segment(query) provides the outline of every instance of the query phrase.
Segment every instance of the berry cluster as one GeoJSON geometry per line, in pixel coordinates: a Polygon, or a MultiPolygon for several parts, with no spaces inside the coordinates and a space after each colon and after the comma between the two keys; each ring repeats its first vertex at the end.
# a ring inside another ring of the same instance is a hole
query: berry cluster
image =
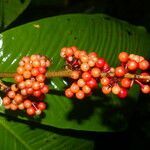
{"type": "Polygon", "coordinates": [[[146,60],[141,56],[130,54],[123,52],[119,54],[119,60],[121,61],[121,65],[115,68],[110,67],[107,62],[103,58],[99,57],[97,53],[93,52],[92,52],[88,54],[86,51],[77,49],[76,47],[63,47],[60,54],[66,61],[66,68],[72,70],[71,78],[73,79],[73,82],[70,87],[65,90],[65,94],[68,98],[72,98],[74,96],[79,99],[83,99],[87,96],[91,95],[92,91],[96,88],[98,88],[99,83],[101,84],[101,88],[103,93],[106,94],[112,93],[117,95],[120,98],[124,98],[126,97],[128,92],[126,91],[132,86],[134,82],[139,84],[143,93],[150,93],[150,85],[146,84],[142,84],[147,82],[146,81],[146,80],[137,79],[137,78],[131,80],[128,76],[127,78],[127,73],[136,73],[137,70],[142,70],[141,76],[145,75],[145,76],[149,75],[148,71],[150,66],[148,61],[146,60]],[[145,72],[143,74],[143,71],[147,71],[145,72]]]}
{"type": "Polygon", "coordinates": [[[23,57],[19,63],[19,65],[17,68],[17,72],[14,77],[16,84],[11,85],[11,86],[10,90],[6,93],[6,95],[3,99],[3,103],[6,109],[17,110],[17,109],[22,110],[26,109],[27,114],[31,116],[38,115],[40,115],[43,110],[45,110],[46,106],[47,105],[43,102],[42,101],[44,98],[44,94],[48,93],[49,89],[49,88],[46,84],[45,86],[46,73],[46,69],[50,66],[50,62],[45,56],[35,55],[31,55],[30,57],[28,56],[23,57]]]}

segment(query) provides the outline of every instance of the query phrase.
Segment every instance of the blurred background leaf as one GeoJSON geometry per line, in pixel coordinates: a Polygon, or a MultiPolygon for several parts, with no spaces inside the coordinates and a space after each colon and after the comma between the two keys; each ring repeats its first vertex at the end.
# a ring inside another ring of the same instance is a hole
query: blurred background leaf
{"type": "Polygon", "coordinates": [[[0,0],[0,31],[4,29],[16,19],[26,8],[28,6],[30,2],[30,0],[0,0]]]}

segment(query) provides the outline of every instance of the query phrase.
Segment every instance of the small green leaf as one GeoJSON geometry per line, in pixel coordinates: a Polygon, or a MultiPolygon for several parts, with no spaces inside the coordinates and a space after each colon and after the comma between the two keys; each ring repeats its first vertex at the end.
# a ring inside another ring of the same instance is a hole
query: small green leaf
{"type": "MultiPolygon", "coordinates": [[[[60,49],[65,46],[70,46],[74,45],[89,52],[94,51],[98,53],[102,57],[106,59],[111,66],[116,66],[119,62],[117,58],[119,52],[124,51],[144,56],[148,56],[149,50],[150,36],[143,27],[137,27],[123,21],[115,19],[103,14],[88,15],[81,14],[67,15],[43,19],[23,25],[5,32],[0,35],[0,72],[14,72],[20,59],[25,55],[30,55],[34,53],[44,54],[45,55],[52,59],[53,63],[49,70],[58,70],[64,68],[64,62],[60,57],[60,49]]],[[[92,96],[84,101],[69,99],[64,96],[64,91],[66,84],[66,80],[62,79],[54,78],[49,81],[51,88],[50,93],[46,96],[46,100],[48,107],[45,112],[45,116],[39,121],[42,124],[63,128],[79,130],[96,131],[112,131],[125,129],[128,123],[127,121],[130,117],[132,115],[133,107],[137,100],[139,91],[135,88],[129,92],[128,98],[124,100],[119,100],[115,95],[106,96],[101,93],[99,88],[94,97],[92,96]]],[[[18,114],[18,118],[27,119],[27,117],[19,116],[18,114]]],[[[2,108],[1,106],[1,112],[5,113],[2,108]]],[[[6,114],[12,115],[12,112],[6,114]]]]}
{"type": "Polygon", "coordinates": [[[5,28],[17,18],[25,9],[29,4],[30,2],[30,0],[1,0],[0,3],[0,29],[4,29],[5,28]]]}

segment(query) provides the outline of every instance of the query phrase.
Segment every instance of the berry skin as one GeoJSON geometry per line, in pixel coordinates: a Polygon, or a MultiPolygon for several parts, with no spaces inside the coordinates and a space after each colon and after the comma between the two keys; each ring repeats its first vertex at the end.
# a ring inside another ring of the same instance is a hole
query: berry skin
{"type": "Polygon", "coordinates": [[[103,77],[103,79],[102,77],[100,81],[103,86],[106,86],[110,84],[110,79],[107,77],[103,77]]]}
{"type": "Polygon", "coordinates": [[[86,94],[92,93],[91,92],[91,88],[88,86],[86,85],[82,87],[82,91],[86,94]]]}
{"type": "Polygon", "coordinates": [[[39,82],[35,81],[34,83],[33,81],[32,88],[35,90],[39,90],[40,89],[40,85],[39,82]]]}
{"type": "Polygon", "coordinates": [[[21,75],[22,74],[23,74],[25,70],[24,67],[20,66],[17,68],[17,73],[21,75]]]}
{"type": "Polygon", "coordinates": [[[138,63],[137,62],[133,60],[129,60],[127,63],[127,66],[129,70],[133,71],[137,70],[138,67],[138,63]]]}
{"type": "Polygon", "coordinates": [[[141,91],[145,94],[146,94],[150,93],[150,86],[148,85],[143,85],[145,86],[141,87],[141,91]]]}
{"type": "Polygon", "coordinates": [[[114,85],[112,88],[112,93],[117,95],[117,93],[118,95],[121,89],[119,85],[114,85]]]}
{"type": "Polygon", "coordinates": [[[17,83],[18,81],[18,83],[23,81],[24,79],[22,75],[16,74],[14,78],[17,83]]]}
{"type": "Polygon", "coordinates": [[[76,94],[76,98],[80,100],[84,99],[85,95],[83,91],[81,90],[79,90],[76,94]]]}
{"type": "Polygon", "coordinates": [[[84,72],[82,75],[82,79],[85,81],[89,81],[92,77],[90,73],[88,72],[84,72]]]}
{"type": "Polygon", "coordinates": [[[121,88],[119,93],[118,96],[118,97],[122,99],[126,97],[127,97],[127,90],[125,88],[121,88]]]}
{"type": "Polygon", "coordinates": [[[149,62],[146,60],[144,60],[140,62],[139,65],[139,69],[143,70],[147,70],[149,67],[149,62]]]}
{"type": "Polygon", "coordinates": [[[96,63],[96,67],[101,68],[103,68],[105,64],[105,60],[103,58],[99,58],[96,63]]]}
{"type": "Polygon", "coordinates": [[[6,97],[3,98],[3,104],[5,105],[9,105],[11,102],[10,98],[6,96],[6,97]]]}
{"type": "Polygon", "coordinates": [[[66,48],[65,53],[67,57],[68,57],[73,55],[73,52],[72,48],[66,48]]]}
{"type": "Polygon", "coordinates": [[[26,111],[29,116],[31,116],[35,115],[35,110],[33,106],[32,106],[28,108],[27,109],[26,111]]]}
{"type": "Polygon", "coordinates": [[[41,110],[42,111],[46,109],[46,104],[44,102],[40,102],[37,104],[37,108],[41,110]]]}
{"type": "Polygon", "coordinates": [[[84,80],[83,79],[79,79],[77,82],[78,86],[81,87],[82,87],[86,84],[84,80]]]}
{"type": "Polygon", "coordinates": [[[18,91],[18,87],[17,89],[16,84],[12,84],[11,86],[11,90],[15,92],[18,91]]]}
{"type": "Polygon", "coordinates": [[[14,97],[14,101],[18,104],[20,104],[23,100],[23,98],[21,94],[16,94],[15,99],[14,97]]]}
{"type": "Polygon", "coordinates": [[[14,91],[10,91],[7,93],[8,97],[13,99],[15,96],[16,95],[14,91]]]}
{"type": "Polygon", "coordinates": [[[125,71],[124,67],[120,66],[115,69],[115,74],[117,77],[121,77],[125,75],[125,71]]]}
{"type": "Polygon", "coordinates": [[[24,110],[25,108],[23,103],[20,103],[18,106],[19,111],[20,110],[24,110]]]}
{"type": "Polygon", "coordinates": [[[31,71],[32,76],[36,76],[40,73],[38,68],[33,68],[31,71]]]}
{"type": "Polygon", "coordinates": [[[10,105],[10,109],[15,111],[16,109],[17,111],[18,106],[15,104],[11,103],[10,105]]]}
{"type": "MultiPolygon", "coordinates": [[[[38,68],[40,74],[45,74],[46,72],[46,68],[41,66],[41,67],[38,68]]],[[[45,62],[45,61],[44,60],[44,62],[45,62]]]]}
{"type": "Polygon", "coordinates": [[[102,92],[107,95],[108,94],[111,92],[111,87],[107,86],[103,86],[102,88],[102,92]]]}
{"type": "Polygon", "coordinates": [[[85,83],[91,88],[97,88],[98,86],[97,81],[93,78],[90,79],[90,80],[85,83]]]}
{"type": "Polygon", "coordinates": [[[88,63],[82,63],[81,66],[81,70],[84,71],[84,72],[89,70],[90,69],[90,65],[89,67],[88,63]]]}
{"type": "Polygon", "coordinates": [[[91,74],[92,76],[96,78],[99,77],[100,77],[101,72],[99,68],[95,67],[93,69],[92,67],[91,74]]]}
{"type": "Polygon", "coordinates": [[[126,52],[121,52],[118,57],[121,62],[126,63],[128,61],[129,57],[128,53],[126,52]]]}
{"type": "Polygon", "coordinates": [[[66,97],[71,98],[75,95],[74,94],[70,89],[71,88],[69,88],[65,90],[65,93],[66,97]]]}
{"type": "Polygon", "coordinates": [[[71,76],[71,78],[76,80],[77,79],[79,78],[80,72],[78,71],[72,71],[71,76]]]}
{"type": "Polygon", "coordinates": [[[33,90],[33,95],[36,97],[40,97],[42,94],[41,90],[35,90],[34,92],[33,90]]]}
{"type": "Polygon", "coordinates": [[[36,79],[38,82],[44,82],[46,78],[46,76],[42,74],[41,74],[37,76],[36,79]]]}
{"type": "Polygon", "coordinates": [[[131,80],[128,78],[123,78],[121,81],[121,83],[122,87],[126,88],[130,88],[131,84],[131,80]]]}
{"type": "Polygon", "coordinates": [[[73,83],[70,88],[70,89],[73,93],[77,93],[79,90],[79,86],[75,83],[73,83]]]}
{"type": "Polygon", "coordinates": [[[32,106],[32,102],[29,100],[25,100],[23,103],[25,108],[30,108],[32,106]]]}
{"type": "Polygon", "coordinates": [[[49,91],[49,87],[46,85],[45,85],[41,88],[41,92],[44,94],[48,93],[49,91]]]}
{"type": "Polygon", "coordinates": [[[27,70],[28,71],[24,71],[23,76],[26,80],[27,79],[31,78],[31,72],[27,70]]]}

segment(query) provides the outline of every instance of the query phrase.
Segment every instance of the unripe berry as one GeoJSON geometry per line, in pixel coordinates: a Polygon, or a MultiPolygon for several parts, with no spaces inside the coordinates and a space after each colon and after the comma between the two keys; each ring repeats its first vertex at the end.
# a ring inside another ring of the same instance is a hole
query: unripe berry
{"type": "Polygon", "coordinates": [[[147,70],[149,67],[149,62],[146,60],[144,60],[140,62],[139,65],[139,69],[143,70],[147,70]]]}
{"type": "Polygon", "coordinates": [[[82,87],[86,84],[84,80],[83,79],[79,79],[77,82],[78,86],[81,87],[82,87]]]}
{"type": "Polygon", "coordinates": [[[146,94],[150,93],[150,86],[148,85],[143,85],[143,87],[141,87],[141,91],[145,94],[146,94]]]}
{"type": "Polygon", "coordinates": [[[138,63],[137,62],[133,60],[129,60],[127,63],[127,66],[129,70],[133,71],[137,70],[138,67],[138,63]]]}
{"type": "Polygon", "coordinates": [[[110,79],[107,77],[103,77],[103,79],[102,77],[100,81],[103,86],[106,86],[110,84],[110,79]]]}
{"type": "Polygon", "coordinates": [[[102,92],[107,95],[108,94],[111,92],[111,87],[107,86],[103,86],[102,88],[102,92]]]}
{"type": "Polygon", "coordinates": [[[117,95],[117,93],[118,95],[121,89],[119,85],[114,85],[112,88],[112,93],[117,95]]]}
{"type": "Polygon", "coordinates": [[[6,97],[3,98],[3,104],[5,105],[9,105],[11,102],[10,98],[6,96],[6,97]]]}
{"type": "Polygon", "coordinates": [[[79,86],[75,83],[73,83],[70,88],[70,89],[73,93],[77,93],[79,90],[79,86]]]}
{"type": "Polygon", "coordinates": [[[86,94],[87,94],[91,93],[91,88],[89,86],[85,85],[82,87],[82,91],[86,94]]]}
{"type": "Polygon", "coordinates": [[[128,53],[126,52],[121,52],[118,57],[121,62],[126,63],[128,61],[129,57],[128,53]]]}
{"type": "Polygon", "coordinates": [[[88,63],[82,63],[81,66],[81,70],[84,71],[84,72],[89,70],[90,69],[90,65],[89,67],[88,63]]]}
{"type": "Polygon", "coordinates": [[[72,71],[71,76],[71,78],[76,80],[77,79],[79,78],[80,72],[78,71],[72,71]]]}

